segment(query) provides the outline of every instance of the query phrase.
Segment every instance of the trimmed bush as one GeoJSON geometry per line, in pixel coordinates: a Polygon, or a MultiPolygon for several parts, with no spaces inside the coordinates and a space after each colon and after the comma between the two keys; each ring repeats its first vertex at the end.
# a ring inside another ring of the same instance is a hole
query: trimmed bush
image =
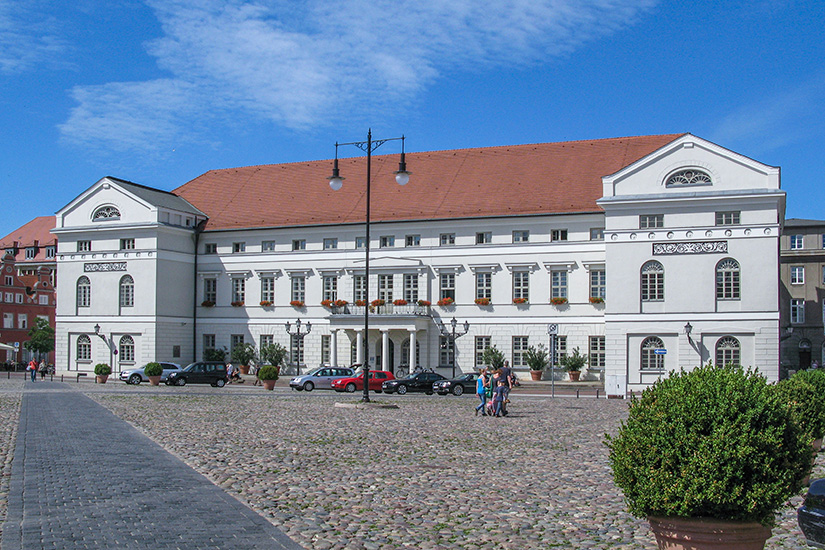
{"type": "Polygon", "coordinates": [[[262,366],[258,371],[258,378],[261,380],[278,380],[279,376],[279,367],[274,366],[270,365],[262,366]]]}
{"type": "Polygon", "coordinates": [[[95,375],[102,376],[111,374],[112,370],[108,364],[102,363],[98,363],[100,364],[95,365],[94,370],[95,375]]]}
{"type": "Polygon", "coordinates": [[[615,483],[623,490],[629,511],[636,516],[710,517],[721,520],[754,521],[769,526],[774,522],[774,514],[788,498],[798,493],[811,465],[811,447],[809,441],[776,391],[756,372],[735,366],[715,367],[709,364],[688,372],[673,373],[643,391],[642,396],[631,400],[628,419],[622,423],[616,437],[605,436],[615,483]]]}
{"type": "Polygon", "coordinates": [[[161,376],[162,374],[163,368],[161,364],[157,362],[149,362],[144,368],[144,373],[147,377],[156,376],[161,376]]]}
{"type": "Polygon", "coordinates": [[[781,398],[789,407],[793,417],[811,441],[821,438],[825,432],[825,402],[815,386],[802,378],[794,376],[790,379],[781,381],[774,387],[781,398]]]}

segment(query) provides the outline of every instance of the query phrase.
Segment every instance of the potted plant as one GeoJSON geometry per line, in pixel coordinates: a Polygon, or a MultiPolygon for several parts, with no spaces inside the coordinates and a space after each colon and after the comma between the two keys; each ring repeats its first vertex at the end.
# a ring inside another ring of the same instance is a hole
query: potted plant
{"type": "Polygon", "coordinates": [[[265,389],[272,391],[279,377],[279,367],[271,365],[265,365],[259,369],[257,376],[262,382],[265,389]]]}
{"type": "Polygon", "coordinates": [[[403,306],[408,305],[408,302],[404,299],[398,299],[393,301],[393,305],[398,306],[403,306]]]}
{"type": "Polygon", "coordinates": [[[330,308],[333,306],[333,301],[330,299],[326,299],[321,301],[321,304],[323,307],[330,308]]]}
{"type": "Polygon", "coordinates": [[[374,299],[370,304],[373,308],[383,306],[385,305],[385,300],[383,299],[374,299]]]}
{"type": "MultiPolygon", "coordinates": [[[[812,449],[812,466],[816,454],[821,448],[823,434],[825,434],[825,402],[817,387],[800,377],[795,376],[789,379],[781,381],[773,386],[783,401],[788,407],[794,419],[807,437],[812,449]]],[[[809,477],[803,480],[804,485],[809,485],[809,477]]]]}
{"type": "Polygon", "coordinates": [[[243,307],[244,305],[244,301],[232,301],[231,304],[231,306],[236,307],[243,307]]]}
{"type": "Polygon", "coordinates": [[[482,362],[487,365],[493,370],[501,369],[504,366],[505,358],[504,354],[494,346],[490,346],[483,351],[482,358],[482,362]]]}
{"type": "Polygon", "coordinates": [[[366,300],[357,300],[356,299],[355,304],[357,307],[363,307],[367,305],[367,304],[366,300]]]}
{"type": "Polygon", "coordinates": [[[241,373],[245,375],[249,373],[249,366],[257,357],[257,353],[254,344],[247,342],[237,345],[232,349],[231,356],[231,361],[239,365],[241,373]]]}
{"type": "Polygon", "coordinates": [[[671,372],[669,377],[659,380],[630,402],[628,418],[622,423],[615,437],[605,436],[615,483],[623,490],[629,511],[636,516],[648,518],[660,548],[696,550],[730,548],[741,550],[761,550],[770,534],[775,512],[801,488],[801,481],[810,469],[811,447],[803,431],[778,393],[757,372],[732,365],[718,367],[708,364],[689,372],[671,372]],[[735,546],[724,546],[733,539],[735,546]]]}
{"type": "Polygon", "coordinates": [[[418,305],[423,307],[427,307],[431,306],[431,302],[427,300],[418,300],[418,305]]]}
{"type": "Polygon", "coordinates": [[[149,378],[150,384],[154,386],[158,386],[160,382],[163,370],[163,368],[161,364],[157,362],[149,362],[144,368],[144,374],[149,378]]]}
{"type": "Polygon", "coordinates": [[[94,370],[96,377],[96,382],[101,384],[105,384],[112,370],[108,364],[104,363],[100,363],[95,365],[94,370]]]}
{"type": "Polygon", "coordinates": [[[279,376],[281,366],[284,364],[288,353],[287,349],[279,343],[273,343],[262,346],[260,350],[260,357],[262,361],[269,364],[260,368],[258,372],[258,377],[263,383],[265,389],[272,390],[279,376]],[[273,374],[271,369],[275,369],[273,374]]]}
{"type": "Polygon", "coordinates": [[[201,304],[202,307],[210,308],[215,306],[215,302],[210,300],[203,300],[201,304]]]}
{"type": "Polygon", "coordinates": [[[437,305],[443,307],[447,307],[452,306],[455,302],[456,301],[452,298],[450,297],[446,297],[439,300],[438,299],[437,305]]]}
{"type": "Polygon", "coordinates": [[[290,305],[296,308],[303,308],[304,306],[304,301],[300,300],[292,300],[291,302],[290,300],[290,305]]]}
{"type": "Polygon", "coordinates": [[[224,349],[208,348],[203,351],[203,360],[208,361],[225,361],[226,356],[226,352],[224,349]]]}
{"type": "Polygon", "coordinates": [[[590,303],[595,304],[600,304],[604,303],[604,298],[596,296],[591,296],[589,299],[590,303]]]}
{"type": "Polygon", "coordinates": [[[491,302],[490,298],[475,298],[475,303],[480,306],[489,306],[491,302]]]}
{"type": "Polygon", "coordinates": [[[527,298],[514,298],[513,301],[513,303],[518,305],[525,304],[528,302],[527,298]]]}
{"type": "Polygon", "coordinates": [[[265,307],[271,307],[273,304],[273,302],[269,300],[264,300],[260,301],[260,306],[265,307]]]}
{"type": "Polygon", "coordinates": [[[529,346],[524,355],[524,358],[530,370],[531,378],[534,381],[540,381],[544,370],[548,366],[549,360],[549,354],[543,343],[535,347],[529,346]]]}
{"type": "Polygon", "coordinates": [[[339,299],[334,302],[334,304],[335,306],[340,308],[344,307],[348,305],[348,301],[347,300],[339,299]]]}
{"type": "Polygon", "coordinates": [[[563,305],[568,303],[568,299],[565,297],[555,297],[551,298],[550,303],[557,306],[563,305]]]}
{"type": "Polygon", "coordinates": [[[586,365],[588,360],[588,356],[580,354],[579,348],[575,347],[572,354],[561,357],[559,363],[568,373],[571,381],[578,381],[580,377],[580,370],[586,365]]]}

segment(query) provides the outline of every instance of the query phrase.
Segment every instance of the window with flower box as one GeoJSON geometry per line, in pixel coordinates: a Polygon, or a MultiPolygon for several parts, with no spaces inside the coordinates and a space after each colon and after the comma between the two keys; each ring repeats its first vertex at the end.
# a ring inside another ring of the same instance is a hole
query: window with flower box
{"type": "Polygon", "coordinates": [[[337,300],[337,288],[338,276],[323,276],[323,300],[333,301],[337,300]]]}
{"type": "Polygon", "coordinates": [[[305,276],[301,275],[295,275],[291,277],[291,301],[296,302],[305,302],[305,286],[306,280],[305,276]]]}
{"type": "Polygon", "coordinates": [[[455,300],[455,273],[442,273],[440,276],[440,300],[448,299],[455,300]]]}
{"type": "Polygon", "coordinates": [[[563,299],[567,299],[567,270],[553,270],[551,273],[551,298],[563,299]]]}
{"type": "Polygon", "coordinates": [[[393,274],[378,274],[378,299],[383,300],[389,304],[393,299],[393,274]]]}
{"type": "Polygon", "coordinates": [[[261,302],[268,302],[274,305],[275,280],[274,276],[261,276],[261,302]]]}
{"type": "Polygon", "coordinates": [[[514,270],[512,274],[513,286],[513,301],[517,303],[521,302],[522,303],[529,301],[529,272],[525,270],[514,270]]]}
{"type": "Polygon", "coordinates": [[[357,306],[359,302],[366,302],[366,280],[365,276],[361,275],[357,275],[353,277],[353,299],[357,306]]]}
{"type": "Polygon", "coordinates": [[[204,281],[204,288],[203,301],[214,304],[217,302],[217,278],[205,278],[204,281]]]}
{"type": "Polygon", "coordinates": [[[232,277],[232,303],[241,303],[245,302],[245,279],[242,277],[232,277]]]}
{"type": "Polygon", "coordinates": [[[590,271],[590,297],[604,301],[606,294],[606,271],[603,269],[594,269],[590,271]]]}
{"type": "Polygon", "coordinates": [[[418,301],[418,274],[404,274],[403,280],[404,288],[404,298],[408,303],[413,304],[418,301]]]}
{"type": "Polygon", "coordinates": [[[489,304],[492,292],[492,272],[476,272],[476,300],[487,300],[489,304]]]}

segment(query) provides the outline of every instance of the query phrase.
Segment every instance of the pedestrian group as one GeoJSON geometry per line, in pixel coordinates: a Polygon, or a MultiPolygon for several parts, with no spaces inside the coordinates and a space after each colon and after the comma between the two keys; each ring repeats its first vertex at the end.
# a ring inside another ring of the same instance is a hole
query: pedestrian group
{"type": "Polygon", "coordinates": [[[477,382],[476,392],[480,400],[480,404],[474,409],[477,416],[481,412],[482,416],[492,416],[499,417],[508,415],[507,406],[509,402],[509,394],[513,384],[513,373],[509,366],[509,362],[505,360],[503,368],[495,369],[489,374],[487,369],[482,369],[477,382]]]}

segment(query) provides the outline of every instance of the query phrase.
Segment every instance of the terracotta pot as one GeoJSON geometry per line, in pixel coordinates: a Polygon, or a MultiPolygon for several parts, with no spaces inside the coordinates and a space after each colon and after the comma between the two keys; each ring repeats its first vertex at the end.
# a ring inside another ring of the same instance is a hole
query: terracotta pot
{"type": "Polygon", "coordinates": [[[100,384],[105,384],[107,380],[109,375],[96,375],[96,382],[100,384]]]}
{"type": "Polygon", "coordinates": [[[532,381],[539,381],[542,379],[543,371],[539,370],[540,371],[535,371],[531,370],[530,373],[532,381]]]}
{"type": "Polygon", "coordinates": [[[771,535],[771,530],[759,523],[753,522],[740,522],[720,520],[708,518],[654,517],[648,517],[650,527],[656,538],[659,550],[763,550],[766,542],[771,535]]]}
{"type": "Polygon", "coordinates": [[[569,376],[571,381],[579,381],[580,375],[580,371],[569,371],[569,376]]]}
{"type": "Polygon", "coordinates": [[[154,386],[158,386],[160,382],[161,378],[160,374],[157,376],[148,376],[150,384],[150,385],[154,386]]]}
{"type": "Polygon", "coordinates": [[[263,380],[261,381],[265,390],[270,390],[271,392],[274,388],[277,381],[275,380],[263,380]]]}
{"type": "Polygon", "coordinates": [[[247,365],[240,365],[239,367],[241,374],[245,375],[249,374],[249,369],[251,368],[247,365]]]}

